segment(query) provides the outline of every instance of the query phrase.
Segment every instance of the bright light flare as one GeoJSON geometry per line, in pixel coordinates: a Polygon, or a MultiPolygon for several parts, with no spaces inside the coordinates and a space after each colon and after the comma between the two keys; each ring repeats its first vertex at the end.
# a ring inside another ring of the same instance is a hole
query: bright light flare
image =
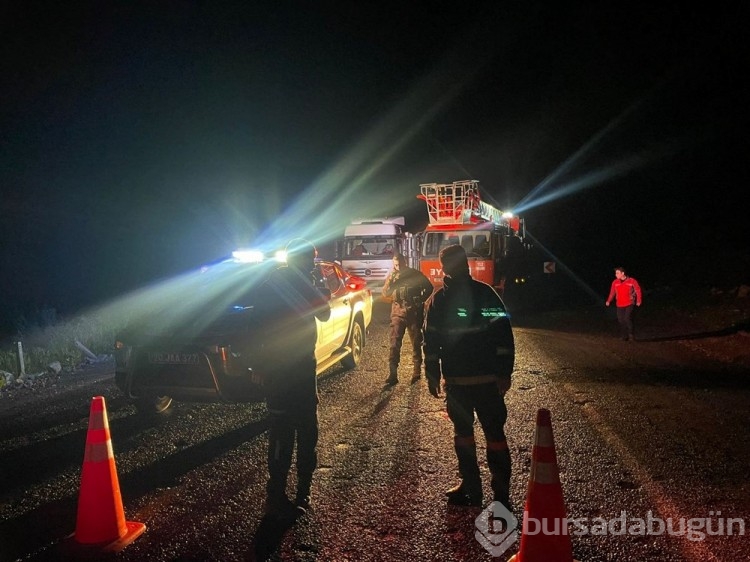
{"type": "MultiPolygon", "coordinates": [[[[230,259],[149,285],[97,307],[82,312],[82,316],[92,319],[116,333],[130,325],[146,326],[144,335],[148,337],[179,332],[186,334],[197,334],[224,312],[238,306],[247,307],[246,297],[254,287],[263,282],[272,265],[269,261],[258,263],[244,263],[235,259],[230,259]]],[[[71,323],[73,328],[78,320],[74,319],[71,323]]],[[[114,347],[119,344],[113,340],[114,347]]]]}
{"type": "Polygon", "coordinates": [[[286,263],[287,259],[287,252],[284,250],[279,250],[274,254],[274,258],[277,262],[286,263]]]}
{"type": "Polygon", "coordinates": [[[642,106],[656,96],[659,89],[667,82],[659,82],[652,91],[636,100],[619,115],[613,119],[597,132],[527,194],[516,206],[516,211],[523,212],[569,195],[604,184],[615,178],[624,176],[636,170],[641,169],[663,159],[668,159],[690,147],[695,141],[689,138],[675,139],[652,146],[646,151],[625,156],[602,169],[588,171],[573,179],[564,183],[560,181],[579,165],[584,162],[625,124],[636,117],[642,106]]]}
{"type": "Polygon", "coordinates": [[[246,249],[248,250],[240,249],[232,252],[232,257],[236,260],[243,263],[258,263],[264,261],[264,254],[261,250],[246,249]]]}
{"type": "MultiPolygon", "coordinates": [[[[433,122],[476,78],[482,69],[493,62],[494,53],[484,50],[477,54],[471,42],[456,40],[440,61],[417,80],[397,105],[375,122],[374,126],[363,134],[361,139],[352,143],[347,153],[317,178],[292,203],[287,205],[255,240],[264,247],[270,247],[290,238],[290,232],[319,244],[339,239],[345,226],[354,218],[361,215],[374,216],[398,215],[404,204],[413,203],[413,195],[393,184],[383,186],[383,180],[375,179],[391,165],[397,164],[412,142],[427,130],[433,122]],[[393,195],[403,193],[402,199],[393,195]]],[[[415,189],[426,171],[416,166],[402,181],[407,187],[412,180],[415,189]]]]}

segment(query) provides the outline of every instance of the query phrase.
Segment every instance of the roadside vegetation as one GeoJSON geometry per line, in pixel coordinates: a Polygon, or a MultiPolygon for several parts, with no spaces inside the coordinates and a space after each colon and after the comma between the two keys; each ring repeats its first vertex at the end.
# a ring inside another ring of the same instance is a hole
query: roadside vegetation
{"type": "MultiPolygon", "coordinates": [[[[54,311],[45,311],[34,321],[27,321],[22,317],[17,324],[16,336],[5,341],[0,348],[0,370],[18,377],[19,373],[18,342],[22,342],[24,370],[27,374],[46,373],[53,363],[58,362],[63,371],[72,370],[85,359],[85,354],[76,342],[81,344],[95,355],[111,354],[114,340],[114,327],[107,325],[102,319],[95,316],[79,316],[63,321],[58,321],[54,311]]],[[[6,383],[7,377],[0,376],[0,388],[6,383]]]]}

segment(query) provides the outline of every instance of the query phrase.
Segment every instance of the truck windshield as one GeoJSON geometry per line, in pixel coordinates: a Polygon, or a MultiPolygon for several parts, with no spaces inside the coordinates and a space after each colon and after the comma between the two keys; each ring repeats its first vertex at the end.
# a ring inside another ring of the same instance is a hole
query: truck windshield
{"type": "Polygon", "coordinates": [[[428,232],[425,234],[423,247],[422,257],[436,259],[441,249],[447,246],[457,244],[463,246],[469,257],[490,257],[490,247],[491,231],[473,230],[462,231],[456,230],[452,230],[447,232],[428,232]]]}
{"type": "Polygon", "coordinates": [[[345,257],[357,259],[362,256],[367,256],[368,258],[383,259],[391,259],[397,248],[395,239],[386,237],[366,237],[362,238],[350,238],[346,239],[345,248],[345,257]]]}

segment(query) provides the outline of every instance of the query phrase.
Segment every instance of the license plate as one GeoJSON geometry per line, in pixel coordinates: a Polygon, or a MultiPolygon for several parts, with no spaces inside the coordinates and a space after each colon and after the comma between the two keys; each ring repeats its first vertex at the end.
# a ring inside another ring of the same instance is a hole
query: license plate
{"type": "Polygon", "coordinates": [[[161,352],[160,352],[148,352],[148,362],[154,364],[177,365],[199,365],[199,355],[196,353],[161,352]]]}

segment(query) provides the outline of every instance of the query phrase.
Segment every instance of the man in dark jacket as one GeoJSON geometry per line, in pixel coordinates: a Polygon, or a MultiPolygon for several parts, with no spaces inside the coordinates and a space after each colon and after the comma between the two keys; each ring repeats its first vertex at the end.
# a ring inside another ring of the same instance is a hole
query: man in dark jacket
{"type": "Polygon", "coordinates": [[[316,317],[325,322],[330,316],[330,307],[327,296],[314,287],[312,275],[316,250],[310,242],[296,238],[287,245],[287,265],[276,269],[260,289],[256,307],[264,325],[264,356],[266,400],[269,414],[268,455],[269,478],[267,485],[266,516],[278,518],[293,517],[304,513],[309,506],[312,477],[317,464],[318,419],[317,414],[318,401],[315,350],[317,335],[316,317]],[[295,502],[291,503],[286,494],[287,478],[290,470],[295,440],[297,448],[297,490],[295,502]]]}
{"type": "Polygon", "coordinates": [[[440,397],[441,375],[444,380],[448,414],[454,426],[454,443],[461,483],[447,491],[449,504],[478,506],[482,505],[482,488],[473,428],[475,412],[485,433],[487,462],[491,475],[491,485],[494,501],[500,501],[510,510],[510,491],[511,459],[504,430],[507,414],[504,396],[510,387],[515,355],[513,334],[504,303],[492,287],[470,277],[466,252],[459,244],[444,248],[440,253],[440,262],[445,275],[443,288],[436,291],[428,302],[425,323],[425,366],[429,392],[436,398],[440,397]]]}
{"type": "Polygon", "coordinates": [[[418,380],[421,374],[423,334],[422,330],[424,317],[424,304],[434,288],[428,278],[419,271],[408,266],[404,255],[398,253],[393,256],[393,269],[386,281],[383,288],[383,296],[392,299],[390,333],[389,374],[386,384],[391,385],[398,383],[398,368],[404,335],[408,331],[412,346],[413,368],[412,382],[418,380]]]}

